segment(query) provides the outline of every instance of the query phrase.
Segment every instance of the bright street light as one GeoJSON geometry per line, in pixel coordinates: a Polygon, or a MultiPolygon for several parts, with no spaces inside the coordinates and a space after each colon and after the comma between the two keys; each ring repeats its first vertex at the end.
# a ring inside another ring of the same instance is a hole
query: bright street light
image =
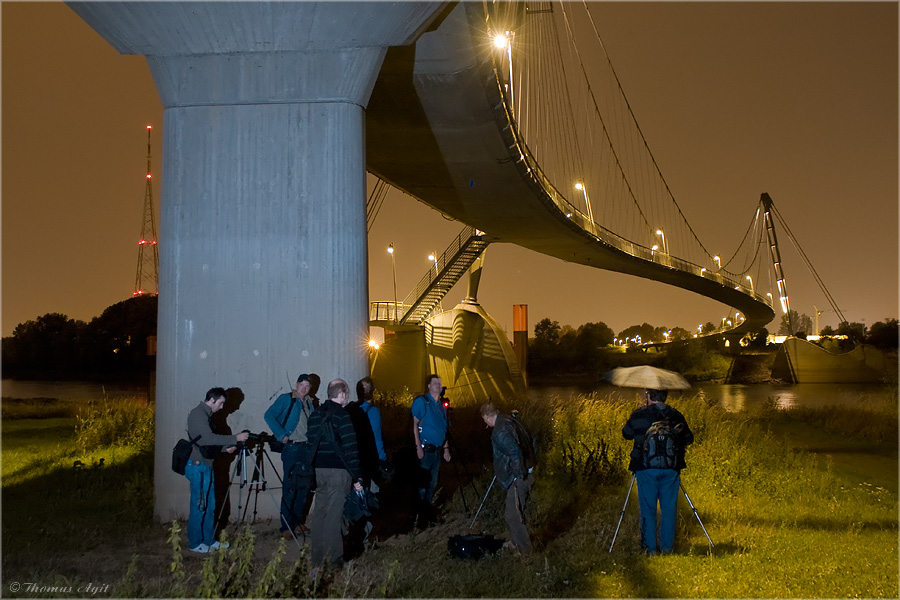
{"type": "Polygon", "coordinates": [[[386,251],[391,255],[392,268],[393,280],[394,302],[394,315],[393,320],[398,321],[397,294],[396,271],[394,252],[394,248],[392,242],[391,242],[386,251]]]}
{"type": "Polygon", "coordinates": [[[660,236],[662,243],[663,248],[663,252],[668,255],[669,251],[666,238],[664,233],[662,229],[656,229],[656,235],[660,236]]]}
{"type": "Polygon", "coordinates": [[[752,293],[755,293],[752,277],[750,275],[746,275],[746,279],[750,282],[750,288],[752,293]]]}
{"type": "Polygon", "coordinates": [[[714,256],[713,258],[714,262],[716,262],[718,268],[721,269],[721,260],[719,256],[714,256]]]}

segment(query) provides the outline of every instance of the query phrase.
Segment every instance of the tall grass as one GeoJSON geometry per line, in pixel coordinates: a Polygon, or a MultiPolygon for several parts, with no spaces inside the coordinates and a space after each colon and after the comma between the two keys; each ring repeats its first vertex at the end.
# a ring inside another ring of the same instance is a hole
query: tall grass
{"type": "MultiPolygon", "coordinates": [[[[120,588],[128,596],[207,597],[872,597],[898,597],[897,489],[842,475],[834,466],[842,460],[841,448],[857,450],[863,442],[879,452],[896,453],[897,403],[846,412],[838,409],[776,411],[770,407],[755,413],[730,414],[697,395],[674,397],[669,402],[684,414],[695,435],[681,479],[696,507],[696,516],[681,498],[674,556],[647,557],[640,554],[636,495],[633,491],[612,553],[609,548],[631,478],[627,468],[630,443],[621,437],[621,428],[636,403],[595,394],[566,401],[509,403],[537,436],[541,450],[528,518],[537,551],[527,559],[504,553],[478,561],[461,561],[447,555],[447,537],[468,532],[472,517],[455,494],[445,505],[442,525],[385,539],[341,570],[317,579],[310,578],[307,554],[247,528],[238,531],[231,550],[199,559],[185,557],[178,522],[169,530],[169,558],[164,560],[124,553],[107,557],[118,568],[120,588]],[[828,456],[799,450],[790,440],[797,433],[826,436],[835,452],[828,456]],[[700,516],[716,547],[711,548],[696,518],[700,516]]],[[[376,398],[386,425],[385,438],[401,444],[411,436],[408,414],[411,394],[376,398]]],[[[454,416],[456,441],[471,452],[490,450],[475,406],[460,406],[454,416]]],[[[79,427],[81,433],[140,428],[143,416],[122,412],[96,412],[96,422],[79,427]]],[[[505,537],[502,492],[491,492],[474,530],[505,537]]],[[[121,510],[123,494],[120,483],[97,482],[121,510]]],[[[114,526],[107,534],[91,520],[92,535],[121,535],[114,526]]],[[[150,515],[130,516],[152,527],[150,515]]],[[[484,490],[490,474],[480,474],[478,481],[484,490]]],[[[157,532],[159,547],[165,546],[166,532],[157,532]]],[[[140,474],[149,490],[151,470],[140,474]]],[[[7,515],[4,509],[4,545],[7,539],[7,515]]],[[[389,518],[391,507],[385,507],[379,518],[389,518]]],[[[93,432],[95,440],[116,438],[93,432]]],[[[11,573],[4,555],[5,573],[11,573]]]]}

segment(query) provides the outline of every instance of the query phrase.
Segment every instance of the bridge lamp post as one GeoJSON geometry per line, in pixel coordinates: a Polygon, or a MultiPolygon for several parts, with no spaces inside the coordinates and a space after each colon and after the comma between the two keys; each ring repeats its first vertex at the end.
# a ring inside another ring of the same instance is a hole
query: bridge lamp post
{"type": "Polygon", "coordinates": [[[713,259],[714,261],[717,265],[718,269],[721,269],[721,260],[719,256],[714,256],[713,259]]]}
{"type": "Polygon", "coordinates": [[[397,322],[397,315],[398,311],[397,302],[397,294],[396,273],[396,269],[394,253],[394,248],[392,243],[390,243],[386,251],[391,255],[392,268],[393,280],[394,302],[394,316],[393,320],[397,322]]]}
{"type": "Polygon", "coordinates": [[[667,255],[669,255],[669,252],[667,242],[664,233],[662,229],[657,229],[656,232],[657,235],[660,236],[662,242],[663,252],[667,255]]]}
{"type": "Polygon", "coordinates": [[[507,86],[509,97],[510,109],[513,104],[513,76],[511,40],[513,35],[513,31],[507,31],[504,33],[495,35],[493,43],[499,49],[506,49],[508,65],[508,82],[507,86]]]}
{"type": "Polygon", "coordinates": [[[577,182],[575,185],[576,189],[581,191],[583,194],[584,200],[588,211],[588,215],[592,223],[594,222],[594,218],[592,212],[592,207],[586,190],[586,186],[581,182],[577,182]]]}
{"type": "Polygon", "coordinates": [[[746,275],[746,279],[750,282],[750,285],[751,293],[755,293],[752,277],[750,275],[746,275]]]}

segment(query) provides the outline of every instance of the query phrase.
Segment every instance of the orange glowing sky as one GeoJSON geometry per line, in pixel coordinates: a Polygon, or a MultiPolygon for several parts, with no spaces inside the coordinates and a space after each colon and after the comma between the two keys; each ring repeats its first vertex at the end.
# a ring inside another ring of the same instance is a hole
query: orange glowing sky
{"type": "MultiPolygon", "coordinates": [[[[898,315],[898,35],[896,3],[611,3],[592,6],[592,13],[645,136],[675,196],[705,244],[728,255],[737,246],[762,192],[769,193],[848,319],[868,324],[898,315]]],[[[52,311],[87,321],[133,292],[145,186],[146,124],[154,124],[154,180],[158,186],[161,148],[162,108],[143,56],[121,56],[62,3],[2,3],[2,335],[10,335],[16,324],[52,311]]],[[[529,304],[530,328],[544,316],[572,326],[601,320],[617,331],[642,322],[692,330],[706,321],[717,322],[730,310],[719,303],[661,284],[571,264],[505,244],[488,248],[479,301],[509,331],[513,304],[529,304]]],[[[428,253],[443,250],[462,227],[401,193],[392,190],[369,236],[371,300],[393,299],[389,243],[394,243],[399,296],[412,288],[428,267],[428,253]]],[[[829,305],[795,250],[780,238],[792,308],[808,315],[829,305]]],[[[443,303],[446,308],[465,295],[464,282],[443,303]]],[[[838,325],[834,313],[823,313],[820,325],[838,325]]]]}

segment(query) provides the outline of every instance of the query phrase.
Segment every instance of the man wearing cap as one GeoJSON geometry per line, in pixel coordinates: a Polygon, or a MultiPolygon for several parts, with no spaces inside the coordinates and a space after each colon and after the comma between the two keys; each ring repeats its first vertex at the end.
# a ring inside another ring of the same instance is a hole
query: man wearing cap
{"type": "Polygon", "coordinates": [[[309,395],[311,387],[310,376],[304,373],[298,377],[293,392],[281,394],[265,412],[264,418],[274,437],[285,444],[282,451],[283,473],[283,484],[280,531],[285,538],[290,538],[296,534],[303,534],[307,531],[304,522],[305,508],[313,480],[313,472],[307,444],[307,429],[309,417],[315,409],[313,402],[309,395]]]}
{"type": "Polygon", "coordinates": [[[660,509],[659,536],[659,551],[666,555],[673,551],[675,532],[677,496],[680,485],[680,470],[685,468],[684,448],[693,442],[694,437],[683,415],[677,410],[666,405],[667,389],[646,389],[645,394],[645,403],[631,414],[622,430],[623,438],[634,441],[628,469],[634,472],[637,483],[640,512],[641,547],[648,554],[657,554],[657,501],[660,509]],[[650,466],[645,458],[645,438],[652,425],[663,420],[678,438],[675,455],[670,465],[650,466]]]}

